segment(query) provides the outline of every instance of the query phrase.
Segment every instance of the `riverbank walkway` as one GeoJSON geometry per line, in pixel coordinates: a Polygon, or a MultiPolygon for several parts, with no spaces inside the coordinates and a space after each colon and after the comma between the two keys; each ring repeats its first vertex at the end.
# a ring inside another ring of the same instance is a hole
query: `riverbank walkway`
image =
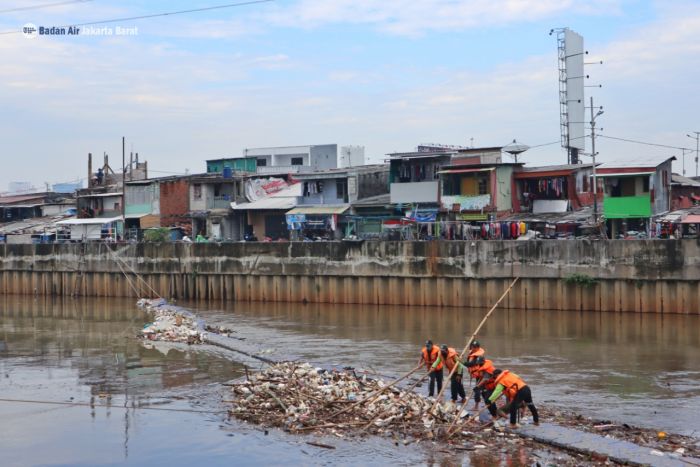
{"type": "Polygon", "coordinates": [[[700,466],[700,459],[680,456],[676,456],[626,441],[609,438],[596,434],[565,427],[551,423],[541,423],[541,426],[525,425],[515,431],[519,436],[561,448],[587,454],[600,455],[606,456],[613,461],[629,465],[650,465],[664,467],[677,467],[700,466]]]}

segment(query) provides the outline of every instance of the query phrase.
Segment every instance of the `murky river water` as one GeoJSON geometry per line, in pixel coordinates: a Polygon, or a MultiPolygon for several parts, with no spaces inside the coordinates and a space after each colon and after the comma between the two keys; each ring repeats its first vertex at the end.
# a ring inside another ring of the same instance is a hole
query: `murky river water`
{"type": "MultiPolygon", "coordinates": [[[[367,465],[468,463],[487,466],[502,461],[494,453],[455,455],[413,446],[397,448],[390,440],[350,441],[329,439],[338,449],[330,451],[306,445],[309,439],[272,431],[267,434],[254,427],[225,419],[221,402],[229,392],[220,384],[243,375],[243,364],[258,365],[238,354],[220,351],[214,348],[168,345],[146,348],[133,337],[147,320],[131,300],[53,299],[25,297],[0,297],[0,400],[0,451],[3,465],[163,465],[360,464],[367,465]],[[35,401],[77,402],[85,405],[47,405],[35,401]]],[[[513,369],[531,385],[537,404],[562,406],[588,415],[697,436],[700,430],[700,319],[696,316],[674,316],[497,310],[479,337],[497,367],[513,369]]],[[[183,303],[210,322],[235,328],[248,346],[268,351],[273,358],[298,358],[322,365],[350,365],[390,376],[404,373],[416,364],[420,345],[426,338],[460,347],[484,314],[484,310],[464,309],[282,304],[221,304],[183,303]]]]}

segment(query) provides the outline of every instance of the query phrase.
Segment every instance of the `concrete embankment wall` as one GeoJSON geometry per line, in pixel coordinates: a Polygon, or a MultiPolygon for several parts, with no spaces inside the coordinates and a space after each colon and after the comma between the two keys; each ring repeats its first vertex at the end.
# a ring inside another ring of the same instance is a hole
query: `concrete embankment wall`
{"type": "Polygon", "coordinates": [[[168,244],[109,245],[105,244],[0,245],[0,293],[11,294],[114,296],[150,296],[150,291],[131,274],[125,276],[122,271],[136,270],[162,297],[198,299],[455,306],[489,306],[497,300],[513,278],[518,276],[522,279],[504,302],[504,307],[527,309],[624,311],[698,314],[700,305],[700,242],[693,240],[663,241],[584,241],[366,242],[359,244],[339,242],[300,243],[168,244]],[[570,278],[579,274],[579,283],[570,278]]]}

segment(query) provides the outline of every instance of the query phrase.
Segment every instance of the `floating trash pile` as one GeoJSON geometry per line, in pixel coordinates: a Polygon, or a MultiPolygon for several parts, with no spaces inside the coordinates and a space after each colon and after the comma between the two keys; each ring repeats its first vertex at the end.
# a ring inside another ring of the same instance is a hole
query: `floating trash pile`
{"type": "MultiPolygon", "coordinates": [[[[233,406],[229,411],[232,416],[252,423],[283,428],[291,432],[303,432],[322,430],[337,434],[343,432],[387,434],[424,439],[434,439],[445,435],[456,416],[457,409],[451,402],[438,404],[434,416],[429,413],[434,402],[412,391],[391,387],[386,389],[387,384],[382,381],[358,376],[352,370],[330,371],[314,367],[306,363],[279,363],[249,377],[247,381],[234,384],[232,390],[234,395],[233,406]]],[[[461,423],[457,423],[455,428],[460,428],[461,423]]]]}
{"type": "Polygon", "coordinates": [[[176,306],[168,304],[166,300],[162,299],[151,300],[147,299],[142,299],[137,302],[137,306],[148,311],[154,315],[154,321],[145,325],[141,331],[142,337],[147,340],[156,341],[178,342],[190,344],[200,344],[206,340],[206,330],[203,322],[192,313],[186,310],[176,306]]]}

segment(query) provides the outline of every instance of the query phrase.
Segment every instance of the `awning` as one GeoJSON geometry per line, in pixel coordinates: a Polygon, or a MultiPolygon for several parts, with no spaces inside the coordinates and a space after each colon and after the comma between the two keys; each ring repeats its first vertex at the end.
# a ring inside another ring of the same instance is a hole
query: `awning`
{"type": "Polygon", "coordinates": [[[231,208],[235,211],[247,210],[251,211],[260,210],[288,210],[294,207],[297,203],[297,197],[277,197],[271,196],[249,203],[231,203],[231,208]]]}
{"type": "Polygon", "coordinates": [[[436,173],[440,174],[449,174],[470,173],[483,172],[492,171],[496,169],[492,167],[490,168],[482,168],[460,169],[453,169],[443,170],[436,173]]]}
{"type": "Polygon", "coordinates": [[[312,215],[316,214],[319,215],[342,214],[348,210],[349,206],[346,205],[342,206],[319,206],[297,207],[287,212],[286,214],[299,214],[312,215]]]}
{"type": "Polygon", "coordinates": [[[120,197],[124,194],[121,192],[111,192],[109,193],[89,194],[79,195],[78,198],[93,198],[112,197],[120,197]]]}
{"type": "Polygon", "coordinates": [[[515,179],[536,179],[557,177],[568,176],[572,174],[573,170],[566,170],[548,171],[542,170],[544,171],[522,172],[518,172],[513,175],[515,179]]]}
{"type": "Polygon", "coordinates": [[[120,215],[119,217],[107,218],[84,218],[80,219],[76,218],[68,219],[56,222],[57,225],[102,225],[122,221],[122,217],[120,215]]]}
{"type": "Polygon", "coordinates": [[[686,224],[700,224],[700,215],[696,214],[691,214],[681,221],[681,223],[686,224]]]}
{"type": "Polygon", "coordinates": [[[133,213],[131,214],[126,214],[125,217],[127,219],[139,219],[149,215],[149,213],[133,213]]]}
{"type": "Polygon", "coordinates": [[[700,201],[700,196],[694,195],[695,194],[691,195],[691,198],[696,201],[700,201]]]}
{"type": "Polygon", "coordinates": [[[604,173],[597,172],[596,175],[597,178],[613,177],[619,177],[642,176],[647,176],[651,175],[655,173],[655,170],[650,172],[626,172],[604,173]]]}

